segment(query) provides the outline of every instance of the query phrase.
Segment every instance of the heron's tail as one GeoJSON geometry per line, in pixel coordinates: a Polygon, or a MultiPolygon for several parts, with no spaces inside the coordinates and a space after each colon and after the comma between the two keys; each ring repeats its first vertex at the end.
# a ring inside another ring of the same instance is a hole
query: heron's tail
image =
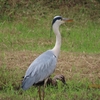
{"type": "Polygon", "coordinates": [[[31,87],[34,83],[34,79],[31,77],[27,77],[23,79],[21,87],[23,90],[26,90],[31,87]]]}

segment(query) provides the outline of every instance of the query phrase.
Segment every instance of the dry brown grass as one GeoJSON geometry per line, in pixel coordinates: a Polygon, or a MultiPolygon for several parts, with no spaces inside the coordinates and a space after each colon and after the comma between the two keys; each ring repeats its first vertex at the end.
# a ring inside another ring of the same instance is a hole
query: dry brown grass
{"type": "Polygon", "coordinates": [[[78,78],[76,79],[84,78],[88,78],[90,81],[95,82],[95,80],[99,78],[100,80],[100,55],[98,54],[93,54],[77,53],[70,53],[62,52],[59,58],[58,63],[58,68],[55,70],[59,70],[57,71],[62,73],[63,75],[63,72],[66,76],[66,78],[71,79],[73,79],[75,75],[77,75],[79,76],[75,76],[78,78]]]}
{"type": "MultiPolygon", "coordinates": [[[[62,74],[66,76],[66,80],[73,79],[76,75],[77,79],[85,78],[88,78],[91,82],[95,83],[96,78],[97,79],[100,79],[100,54],[94,54],[78,53],[73,53],[65,52],[61,52],[58,60],[57,67],[54,74],[62,74]]],[[[8,67],[6,68],[14,68],[19,67],[17,68],[23,69],[23,73],[24,73],[30,64],[39,54],[39,53],[27,51],[15,51],[11,52],[12,51],[8,52],[0,53],[0,55],[2,58],[0,61],[0,66],[5,65],[8,67]]]]}

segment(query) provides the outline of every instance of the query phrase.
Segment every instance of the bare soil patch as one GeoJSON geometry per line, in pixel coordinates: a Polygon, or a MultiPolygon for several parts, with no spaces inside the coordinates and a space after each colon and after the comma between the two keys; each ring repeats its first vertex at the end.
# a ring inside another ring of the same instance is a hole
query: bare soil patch
{"type": "MultiPolygon", "coordinates": [[[[76,75],[77,79],[83,78],[87,78],[93,82],[95,82],[96,79],[100,79],[100,54],[94,54],[78,53],[73,53],[65,52],[61,52],[59,57],[58,60],[57,66],[55,71],[54,74],[61,74],[65,75],[66,79],[73,79],[76,75]]],[[[8,67],[9,68],[14,68],[18,67],[19,68],[24,70],[22,71],[26,71],[26,70],[31,63],[39,54],[39,53],[27,51],[17,51],[9,52],[5,51],[7,52],[1,52],[0,55],[1,56],[0,59],[0,66],[3,66],[4,65],[8,67]]]]}

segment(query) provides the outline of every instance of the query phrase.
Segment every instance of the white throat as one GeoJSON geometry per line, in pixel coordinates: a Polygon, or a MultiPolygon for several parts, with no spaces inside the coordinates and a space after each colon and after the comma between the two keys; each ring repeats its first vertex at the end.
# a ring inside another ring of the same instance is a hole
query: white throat
{"type": "Polygon", "coordinates": [[[55,56],[58,58],[59,52],[60,52],[61,42],[61,35],[59,31],[59,25],[55,24],[53,26],[53,30],[56,36],[56,42],[54,48],[52,50],[55,56]]]}

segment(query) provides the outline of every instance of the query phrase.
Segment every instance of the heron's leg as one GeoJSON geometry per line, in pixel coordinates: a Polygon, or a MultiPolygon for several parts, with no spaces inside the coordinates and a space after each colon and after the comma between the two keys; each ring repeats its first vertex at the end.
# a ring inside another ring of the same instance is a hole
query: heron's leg
{"type": "Polygon", "coordinates": [[[49,78],[45,79],[44,83],[43,92],[43,100],[44,100],[45,94],[45,89],[48,79],[49,78]]]}
{"type": "Polygon", "coordinates": [[[44,86],[43,89],[43,100],[44,100],[45,95],[44,86]]]}
{"type": "Polygon", "coordinates": [[[44,86],[45,88],[47,83],[48,79],[49,78],[45,79],[44,84],[44,86]]]}
{"type": "Polygon", "coordinates": [[[40,100],[41,100],[41,87],[39,85],[39,89],[38,93],[39,91],[39,96],[40,100]]]}

